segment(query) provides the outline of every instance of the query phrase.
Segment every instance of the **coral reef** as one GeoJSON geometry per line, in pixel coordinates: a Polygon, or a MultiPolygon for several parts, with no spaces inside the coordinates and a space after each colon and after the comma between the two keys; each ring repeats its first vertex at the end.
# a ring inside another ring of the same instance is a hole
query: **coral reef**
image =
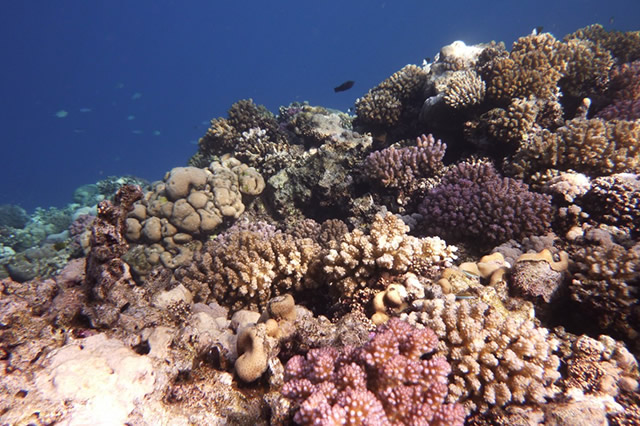
{"type": "Polygon", "coordinates": [[[370,179],[381,184],[385,187],[397,188],[409,196],[420,188],[422,180],[433,177],[444,167],[442,161],[447,146],[439,140],[436,140],[431,134],[427,136],[423,135],[416,139],[416,146],[411,146],[398,148],[392,147],[371,153],[366,159],[363,166],[365,175],[370,179]]]}
{"type": "Polygon", "coordinates": [[[78,188],[70,205],[27,213],[14,205],[0,208],[0,424],[109,423],[128,424],[472,424],[638,424],[640,417],[639,374],[640,292],[640,144],[640,32],[607,31],[595,24],[560,39],[539,30],[518,39],[508,51],[502,43],[467,45],[459,40],[443,47],[432,62],[405,66],[356,101],[355,115],[298,101],[279,108],[278,117],[249,99],[233,103],[226,117],[214,119],[187,166],[174,168],[152,186],[135,177],[112,177],[78,188]]]}
{"type": "Polygon", "coordinates": [[[450,168],[444,175],[440,183],[427,193],[420,207],[423,225],[427,233],[456,241],[476,241],[481,244],[498,244],[513,238],[520,238],[534,234],[544,233],[550,226],[553,210],[549,197],[529,191],[527,185],[514,179],[501,177],[490,162],[461,163],[450,168]]]}
{"type": "Polygon", "coordinates": [[[379,329],[367,344],[360,348],[347,348],[341,351],[333,348],[324,348],[309,351],[306,357],[298,356],[291,358],[287,363],[285,371],[286,382],[281,392],[301,405],[293,419],[300,424],[411,424],[462,425],[464,420],[462,407],[453,403],[443,403],[447,395],[446,377],[450,370],[449,365],[441,358],[422,359],[422,355],[431,353],[437,345],[437,338],[433,332],[427,329],[417,330],[401,320],[393,319],[379,329]]]}
{"type": "Polygon", "coordinates": [[[485,411],[492,406],[502,406],[512,403],[543,403],[557,393],[558,389],[554,384],[560,377],[558,370],[560,359],[552,353],[557,349],[558,341],[543,328],[538,327],[525,315],[506,314],[481,300],[457,300],[453,294],[442,299],[424,300],[418,305],[421,311],[411,313],[407,316],[411,322],[423,325],[433,330],[441,341],[436,354],[445,356],[452,366],[452,377],[449,387],[449,400],[458,400],[465,405],[467,411],[485,411]]]}
{"type": "Polygon", "coordinates": [[[452,260],[456,258],[454,246],[447,246],[445,242],[437,237],[417,238],[406,234],[409,229],[401,219],[391,214],[375,217],[368,235],[357,229],[343,236],[324,258],[324,272],[334,297],[352,297],[360,290],[371,290],[375,288],[370,285],[383,271],[398,274],[414,272],[427,276],[435,276],[442,269],[451,265],[452,260]]]}

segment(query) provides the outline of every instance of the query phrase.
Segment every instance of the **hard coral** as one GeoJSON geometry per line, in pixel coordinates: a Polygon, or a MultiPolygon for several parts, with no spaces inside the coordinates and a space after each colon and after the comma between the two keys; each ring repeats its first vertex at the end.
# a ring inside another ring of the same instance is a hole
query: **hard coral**
{"type": "Polygon", "coordinates": [[[406,424],[463,425],[464,415],[461,405],[442,403],[447,395],[447,376],[450,370],[449,365],[441,358],[421,359],[436,348],[438,339],[432,331],[427,329],[419,330],[398,319],[392,319],[378,330],[367,344],[357,349],[351,348],[341,351],[334,348],[311,349],[305,358],[298,355],[290,359],[286,366],[285,375],[287,381],[281,391],[284,395],[301,404],[293,420],[301,424],[370,424],[381,425],[406,424]]]}
{"type": "Polygon", "coordinates": [[[376,216],[368,235],[358,229],[344,235],[324,258],[324,269],[334,297],[353,297],[358,290],[366,288],[369,282],[384,272],[400,274],[407,272],[414,272],[422,275],[433,276],[441,269],[451,265],[457,248],[447,245],[438,237],[418,238],[407,235],[409,228],[400,218],[390,213],[385,216],[376,216]]]}
{"type": "Polygon", "coordinates": [[[481,241],[485,244],[498,244],[513,238],[519,238],[530,235],[543,233],[549,228],[553,213],[550,197],[529,191],[528,186],[520,181],[501,177],[490,162],[476,162],[474,163],[461,163],[451,168],[444,176],[440,184],[427,193],[420,207],[425,229],[429,234],[438,235],[446,239],[473,241],[481,241]]]}
{"type": "Polygon", "coordinates": [[[482,67],[482,77],[487,83],[487,98],[500,103],[508,103],[513,98],[526,98],[532,95],[541,98],[550,98],[556,96],[558,91],[557,84],[566,68],[566,60],[559,51],[561,43],[548,33],[542,33],[519,38],[514,44],[509,56],[498,56],[482,67]]]}
{"type": "Polygon", "coordinates": [[[233,227],[204,245],[201,251],[195,253],[191,263],[176,271],[176,278],[192,291],[198,300],[205,300],[213,299],[224,305],[234,309],[263,307],[271,297],[285,293],[315,287],[316,283],[314,273],[319,264],[320,246],[309,238],[296,238],[288,234],[278,231],[267,225],[257,223],[248,227],[244,226],[233,227]]]}
{"type": "Polygon", "coordinates": [[[436,141],[432,135],[416,137],[416,146],[397,148],[391,147],[371,153],[366,159],[363,167],[366,175],[371,179],[379,182],[386,187],[398,188],[409,194],[415,190],[421,179],[433,177],[438,171],[444,167],[442,161],[447,146],[439,140],[436,141]]]}
{"type": "Polygon", "coordinates": [[[633,121],[607,121],[600,119],[589,119],[577,118],[567,122],[554,133],[545,129],[531,136],[527,142],[522,144],[511,160],[505,161],[505,169],[511,176],[523,178],[537,171],[541,172],[547,169],[572,170],[583,172],[591,176],[599,176],[622,172],[632,172],[640,170],[640,146],[637,142],[640,138],[640,123],[633,121]]]}
{"type": "MultiPolygon", "coordinates": [[[[638,298],[637,291],[640,280],[640,242],[630,246],[624,246],[615,242],[610,233],[597,229],[587,231],[581,247],[578,247],[572,255],[572,262],[573,281],[570,286],[571,295],[591,317],[596,319],[601,329],[609,330],[637,343],[637,337],[640,330],[640,302],[638,298]]],[[[638,350],[637,345],[634,350],[638,350]]]]}
{"type": "Polygon", "coordinates": [[[482,412],[493,406],[504,406],[508,404],[543,403],[559,391],[553,384],[560,376],[558,369],[560,362],[554,352],[559,342],[549,335],[547,329],[538,327],[524,315],[515,315],[504,313],[480,300],[456,300],[452,294],[443,299],[425,300],[421,307],[423,311],[409,314],[410,321],[422,324],[434,330],[441,340],[437,354],[446,356],[452,367],[452,380],[449,386],[449,400],[458,400],[466,406],[468,412],[478,410],[482,412]]]}
{"type": "Polygon", "coordinates": [[[579,39],[582,40],[589,40],[598,45],[610,51],[612,55],[622,63],[630,62],[635,60],[640,59],[640,31],[621,32],[619,31],[606,31],[601,24],[593,24],[566,36],[565,40],[579,39]]]}
{"type": "Polygon", "coordinates": [[[368,128],[387,128],[398,124],[403,116],[412,111],[416,113],[422,101],[423,92],[427,75],[423,69],[414,65],[407,65],[371,90],[363,97],[356,100],[356,113],[359,123],[368,128]]]}

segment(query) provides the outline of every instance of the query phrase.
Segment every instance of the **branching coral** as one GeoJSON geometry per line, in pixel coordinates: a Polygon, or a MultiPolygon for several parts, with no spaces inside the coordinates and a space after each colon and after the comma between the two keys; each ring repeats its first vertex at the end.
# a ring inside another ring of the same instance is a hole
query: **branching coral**
{"type": "Polygon", "coordinates": [[[457,240],[480,241],[484,244],[498,244],[507,240],[545,232],[549,228],[553,213],[550,197],[529,191],[528,186],[517,180],[501,177],[491,163],[483,162],[461,163],[451,168],[444,176],[440,184],[427,193],[420,207],[420,212],[423,216],[424,229],[430,234],[457,240]]]}
{"type": "Polygon", "coordinates": [[[360,289],[366,288],[369,281],[384,272],[400,274],[407,272],[414,272],[429,276],[433,276],[441,269],[451,265],[451,261],[455,258],[456,247],[446,245],[444,241],[436,237],[420,239],[406,234],[409,228],[401,219],[389,213],[385,216],[376,216],[368,235],[357,229],[343,236],[324,258],[324,269],[332,291],[336,297],[351,297],[360,289]]]}
{"type": "Polygon", "coordinates": [[[363,97],[356,100],[356,112],[359,122],[368,127],[384,128],[396,125],[407,112],[412,110],[412,104],[416,104],[417,109],[421,103],[427,75],[423,69],[414,65],[407,65],[371,90],[363,97]]]}
{"type": "Polygon", "coordinates": [[[586,232],[582,247],[578,248],[572,256],[572,264],[573,280],[570,286],[570,290],[573,298],[582,305],[583,309],[596,319],[600,327],[617,333],[626,338],[636,340],[640,329],[640,304],[637,293],[640,282],[640,242],[628,247],[615,243],[610,234],[597,228],[586,232]]]}
{"type": "Polygon", "coordinates": [[[378,330],[368,343],[357,349],[349,348],[343,351],[332,348],[312,349],[305,358],[298,356],[291,358],[287,364],[285,374],[287,380],[281,393],[301,404],[293,420],[300,424],[351,424],[391,425],[400,424],[462,425],[464,420],[463,408],[456,404],[443,404],[447,393],[447,375],[450,370],[446,360],[436,357],[424,361],[421,357],[432,352],[436,348],[437,338],[431,330],[423,329],[419,330],[398,319],[392,319],[378,330]]]}
{"type": "Polygon", "coordinates": [[[640,31],[621,32],[619,31],[606,31],[601,24],[593,24],[566,36],[565,40],[579,39],[582,40],[589,40],[598,45],[610,51],[612,55],[622,63],[630,62],[635,60],[640,59],[640,31]]]}
{"type": "Polygon", "coordinates": [[[229,306],[234,309],[263,307],[270,298],[288,292],[293,292],[316,286],[314,271],[319,265],[320,246],[312,240],[307,238],[297,239],[288,234],[276,231],[268,225],[255,224],[251,226],[241,226],[233,227],[223,234],[205,244],[200,252],[195,253],[193,261],[188,265],[176,271],[176,278],[194,293],[197,300],[208,300],[213,299],[225,306],[229,306]]]}
{"type": "Polygon", "coordinates": [[[447,146],[439,140],[436,141],[432,135],[427,136],[423,135],[416,139],[416,146],[412,146],[399,148],[391,147],[374,152],[367,157],[363,166],[365,174],[371,179],[379,182],[386,187],[398,188],[408,193],[413,192],[419,184],[419,180],[432,177],[444,167],[442,161],[447,146]]]}
{"type": "Polygon", "coordinates": [[[423,311],[409,314],[410,321],[422,324],[434,330],[441,341],[436,354],[446,356],[452,367],[452,379],[449,385],[449,400],[458,400],[466,406],[468,412],[478,410],[482,412],[493,406],[502,406],[514,403],[543,403],[559,391],[553,384],[560,376],[558,370],[559,358],[553,354],[559,342],[549,334],[547,329],[538,327],[527,316],[506,314],[480,300],[456,300],[452,294],[443,299],[425,300],[421,307],[423,311]]]}
{"type": "Polygon", "coordinates": [[[482,77],[487,83],[487,97],[499,103],[508,103],[513,98],[526,98],[532,95],[541,98],[553,98],[558,92],[557,84],[566,69],[566,60],[559,51],[561,43],[548,33],[542,33],[519,38],[514,44],[508,57],[500,56],[495,57],[493,61],[483,66],[482,71],[482,77]]]}
{"type": "Polygon", "coordinates": [[[618,227],[627,229],[634,234],[640,232],[640,176],[636,174],[622,173],[597,178],[593,180],[590,189],[580,200],[580,204],[589,214],[591,218],[603,223],[614,225],[618,227]]]}
{"type": "Polygon", "coordinates": [[[600,176],[615,173],[640,171],[640,146],[637,142],[640,138],[640,123],[633,121],[607,121],[600,119],[589,119],[577,118],[569,121],[554,133],[545,129],[529,138],[505,165],[505,170],[514,177],[524,178],[536,172],[552,168],[562,170],[570,169],[586,173],[591,176],[600,176]]]}

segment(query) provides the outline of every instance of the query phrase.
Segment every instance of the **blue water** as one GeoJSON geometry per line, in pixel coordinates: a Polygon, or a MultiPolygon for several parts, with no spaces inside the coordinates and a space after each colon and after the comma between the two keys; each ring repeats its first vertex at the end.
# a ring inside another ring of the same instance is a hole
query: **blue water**
{"type": "Polygon", "coordinates": [[[297,100],[345,110],[361,95],[407,63],[421,64],[424,57],[433,57],[442,46],[460,38],[469,44],[495,40],[510,43],[539,25],[559,38],[593,22],[618,31],[639,30],[640,2],[627,0],[513,1],[464,2],[415,0],[270,1],[138,0],[102,1],[70,0],[4,1],[0,21],[1,64],[0,69],[0,141],[2,149],[0,172],[0,204],[13,203],[30,210],[35,207],[61,206],[71,201],[74,188],[112,175],[134,175],[151,180],[159,179],[172,167],[183,165],[197,149],[196,140],[203,135],[211,118],[224,115],[234,101],[250,97],[277,113],[277,107],[297,100]],[[346,80],[357,81],[351,90],[337,94],[331,89],[346,80]]]}

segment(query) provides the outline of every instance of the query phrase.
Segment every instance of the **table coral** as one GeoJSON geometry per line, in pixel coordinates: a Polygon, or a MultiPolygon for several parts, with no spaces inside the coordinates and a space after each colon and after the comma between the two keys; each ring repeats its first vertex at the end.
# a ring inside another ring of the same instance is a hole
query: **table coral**
{"type": "Polygon", "coordinates": [[[287,381],[281,392],[301,405],[293,420],[300,424],[372,424],[381,425],[404,424],[463,425],[464,417],[462,407],[454,403],[443,403],[447,393],[447,375],[451,369],[445,360],[438,357],[422,359],[436,348],[438,339],[432,331],[427,329],[419,330],[396,318],[379,328],[368,343],[359,348],[350,348],[340,351],[334,348],[311,349],[305,357],[298,355],[290,359],[286,366],[285,377],[287,381]]]}
{"type": "Polygon", "coordinates": [[[423,200],[419,210],[423,217],[424,228],[430,234],[457,241],[480,241],[484,244],[498,244],[507,240],[545,232],[549,228],[553,213],[550,197],[530,191],[527,185],[517,180],[501,177],[491,163],[480,161],[471,163],[466,162],[453,166],[446,172],[439,185],[428,192],[423,200]]]}
{"type": "Polygon", "coordinates": [[[449,385],[449,400],[458,400],[466,406],[468,412],[478,410],[482,412],[493,406],[502,406],[513,403],[543,403],[559,391],[553,384],[559,377],[559,358],[553,354],[559,342],[550,335],[547,329],[536,326],[533,321],[522,315],[508,315],[480,300],[456,300],[455,295],[448,295],[443,299],[425,300],[421,307],[422,311],[409,314],[409,320],[432,329],[441,340],[436,354],[445,356],[452,366],[452,379],[449,385]]]}
{"type": "Polygon", "coordinates": [[[409,271],[429,276],[450,265],[455,256],[456,247],[449,246],[442,240],[436,237],[418,238],[408,235],[409,227],[397,216],[389,213],[384,216],[376,215],[368,235],[358,229],[344,235],[323,259],[324,270],[334,297],[352,297],[360,289],[366,288],[369,282],[383,272],[401,274],[409,271]]]}

